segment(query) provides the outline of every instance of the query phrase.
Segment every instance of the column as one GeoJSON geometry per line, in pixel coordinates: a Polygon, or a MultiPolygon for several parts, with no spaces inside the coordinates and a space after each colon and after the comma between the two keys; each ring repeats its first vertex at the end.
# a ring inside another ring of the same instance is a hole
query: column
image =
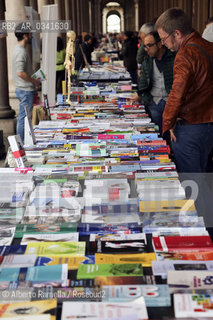
{"type": "Polygon", "coordinates": [[[139,31],[139,7],[138,0],[134,0],[135,15],[135,31],[139,31]]]}
{"type": "MultiPolygon", "coordinates": [[[[6,36],[1,38],[0,39],[0,64],[1,68],[0,79],[0,93],[1,91],[0,98],[0,119],[13,118],[15,114],[15,111],[11,109],[9,105],[9,101],[8,82],[8,77],[7,56],[7,51],[6,36]]],[[[5,20],[5,2],[4,0],[0,0],[0,20],[5,20]]]]}
{"type": "Polygon", "coordinates": [[[38,12],[40,14],[40,18],[42,21],[42,7],[46,5],[50,4],[50,0],[37,0],[38,12]]]}

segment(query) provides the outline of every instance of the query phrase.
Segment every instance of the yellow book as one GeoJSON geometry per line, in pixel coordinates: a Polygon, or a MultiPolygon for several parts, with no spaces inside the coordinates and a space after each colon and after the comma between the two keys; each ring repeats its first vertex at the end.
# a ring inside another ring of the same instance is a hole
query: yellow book
{"type": "Polygon", "coordinates": [[[59,255],[64,256],[62,255],[80,256],[84,256],[85,254],[86,243],[84,242],[36,242],[32,242],[27,244],[27,248],[26,249],[25,254],[36,254],[40,256],[46,256],[51,255],[56,256],[54,255],[59,255]]]}
{"type": "Polygon", "coordinates": [[[188,200],[173,200],[169,199],[171,200],[153,201],[140,201],[139,204],[139,208],[140,212],[167,212],[172,211],[179,212],[196,211],[194,203],[194,200],[190,199],[188,200]]]}
{"type": "Polygon", "coordinates": [[[95,264],[125,264],[130,263],[130,264],[134,263],[138,264],[139,263],[144,267],[151,267],[152,265],[152,261],[154,261],[156,260],[156,256],[154,252],[150,253],[130,254],[98,254],[100,253],[95,254],[95,264]]]}
{"type": "Polygon", "coordinates": [[[50,299],[48,300],[29,301],[14,303],[0,304],[0,317],[11,317],[23,315],[28,315],[32,316],[38,314],[50,314],[51,316],[51,320],[55,320],[56,316],[57,300],[55,299],[50,299]]]}

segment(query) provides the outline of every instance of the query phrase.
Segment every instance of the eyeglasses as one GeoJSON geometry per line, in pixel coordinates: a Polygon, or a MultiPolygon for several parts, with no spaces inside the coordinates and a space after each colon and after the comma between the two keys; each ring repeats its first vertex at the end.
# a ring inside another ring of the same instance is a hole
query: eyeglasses
{"type": "Polygon", "coordinates": [[[145,45],[144,44],[144,49],[148,49],[155,45],[157,43],[155,42],[156,43],[152,43],[145,45]]]}
{"type": "Polygon", "coordinates": [[[163,38],[161,38],[161,43],[164,44],[165,44],[166,40],[174,33],[174,31],[172,32],[167,36],[163,38]]]}

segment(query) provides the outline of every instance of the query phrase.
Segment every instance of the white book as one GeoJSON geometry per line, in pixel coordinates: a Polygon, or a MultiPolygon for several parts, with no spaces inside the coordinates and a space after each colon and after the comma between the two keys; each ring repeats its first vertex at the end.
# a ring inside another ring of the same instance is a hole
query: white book
{"type": "Polygon", "coordinates": [[[164,279],[167,278],[168,271],[173,270],[182,271],[184,272],[188,270],[201,271],[205,270],[212,271],[213,271],[213,261],[203,261],[183,260],[178,260],[174,261],[170,260],[167,260],[163,261],[152,261],[152,270],[154,275],[163,277],[164,279]]]}
{"type": "Polygon", "coordinates": [[[169,270],[168,273],[167,279],[167,283],[169,286],[170,292],[174,292],[181,289],[191,290],[198,289],[213,289],[213,283],[211,280],[213,275],[212,271],[179,271],[169,270]]]}
{"type": "Polygon", "coordinates": [[[69,233],[55,234],[47,233],[49,234],[27,234],[23,235],[23,237],[21,241],[21,245],[25,245],[31,242],[59,242],[57,241],[64,242],[78,242],[79,240],[79,233],[77,232],[73,233],[69,233]]]}
{"type": "Polygon", "coordinates": [[[99,320],[104,318],[109,319],[121,317],[133,314],[137,314],[139,320],[148,319],[148,316],[144,298],[140,296],[140,298],[134,300],[134,301],[122,303],[118,303],[90,302],[63,302],[62,307],[62,313],[61,320],[69,320],[70,318],[75,319],[79,319],[88,317],[90,320],[90,317],[94,317],[94,319],[99,319],[99,320]]]}
{"type": "Polygon", "coordinates": [[[134,234],[105,234],[107,235],[90,234],[89,242],[90,241],[92,242],[97,241],[120,241],[137,240],[144,240],[145,245],[146,243],[146,234],[144,233],[136,233],[134,234]]]}
{"type": "Polygon", "coordinates": [[[208,293],[192,294],[187,293],[187,294],[182,293],[182,294],[175,293],[174,296],[174,305],[175,317],[180,318],[185,318],[192,317],[197,319],[198,318],[202,317],[211,319],[213,318],[213,311],[212,307],[213,303],[213,295],[208,293]]]}
{"type": "Polygon", "coordinates": [[[18,254],[16,255],[9,255],[5,256],[2,262],[1,267],[2,268],[10,268],[33,267],[35,264],[37,257],[37,255],[35,254],[29,255],[25,255],[18,254]]]}

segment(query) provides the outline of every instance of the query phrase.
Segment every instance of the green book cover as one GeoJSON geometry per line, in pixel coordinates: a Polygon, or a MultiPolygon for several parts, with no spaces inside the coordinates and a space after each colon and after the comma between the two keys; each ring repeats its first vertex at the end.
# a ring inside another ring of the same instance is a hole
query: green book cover
{"type": "Polygon", "coordinates": [[[142,276],[143,274],[143,269],[141,265],[142,264],[95,264],[83,265],[84,264],[80,265],[79,266],[77,274],[77,279],[93,279],[98,276],[142,276]]]}
{"type": "Polygon", "coordinates": [[[27,244],[27,248],[26,249],[25,254],[36,254],[41,256],[52,255],[73,255],[84,256],[85,254],[86,243],[84,242],[42,242],[40,243],[36,242],[32,242],[27,244]]]}
{"type": "Polygon", "coordinates": [[[38,223],[34,224],[18,224],[16,227],[15,234],[15,238],[22,238],[24,234],[29,234],[34,233],[38,234],[47,233],[59,233],[76,232],[77,230],[77,223],[73,223],[65,222],[64,223],[56,222],[51,224],[45,223],[39,223],[39,220],[38,223]]]}

